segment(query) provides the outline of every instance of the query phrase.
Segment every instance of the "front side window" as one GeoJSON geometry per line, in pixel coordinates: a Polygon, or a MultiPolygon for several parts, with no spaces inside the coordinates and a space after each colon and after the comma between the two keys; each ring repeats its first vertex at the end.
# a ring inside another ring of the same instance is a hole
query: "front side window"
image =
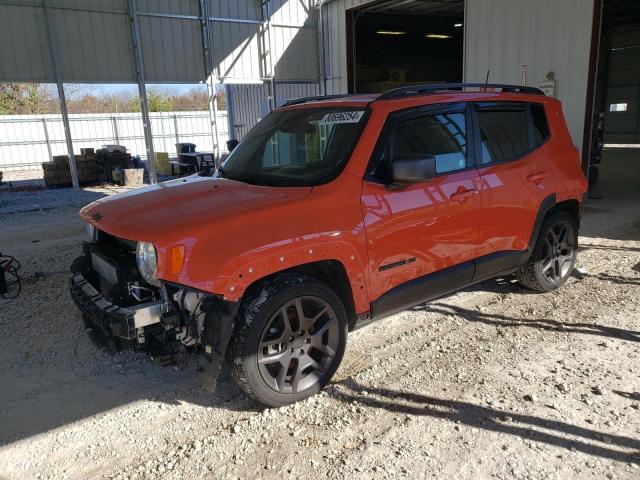
{"type": "Polygon", "coordinates": [[[444,174],[467,168],[467,136],[464,112],[455,113],[436,113],[419,116],[397,121],[392,128],[386,147],[380,152],[380,156],[373,164],[369,171],[370,175],[380,181],[390,181],[390,166],[394,159],[401,159],[422,158],[426,156],[434,156],[437,174],[444,174]]]}
{"type": "Polygon", "coordinates": [[[332,108],[306,108],[271,113],[248,134],[223,164],[221,176],[231,179],[259,185],[282,186],[313,186],[328,182],[336,177],[345,166],[366,122],[366,111],[362,109],[330,107],[332,108]]]}
{"type": "Polygon", "coordinates": [[[526,154],[529,150],[527,115],[527,106],[507,106],[499,104],[493,105],[480,105],[477,110],[481,144],[481,165],[508,161],[526,154]]]}

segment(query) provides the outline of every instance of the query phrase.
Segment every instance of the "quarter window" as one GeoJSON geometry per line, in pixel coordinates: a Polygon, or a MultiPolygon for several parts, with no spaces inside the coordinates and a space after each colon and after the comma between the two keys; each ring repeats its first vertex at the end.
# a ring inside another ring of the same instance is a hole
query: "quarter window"
{"type": "Polygon", "coordinates": [[[498,105],[486,107],[479,107],[478,116],[481,144],[481,157],[480,161],[483,165],[511,160],[527,153],[529,149],[527,119],[527,112],[526,107],[505,107],[498,105]]]}
{"type": "Polygon", "coordinates": [[[532,114],[533,122],[536,147],[544,143],[549,136],[549,129],[547,119],[543,105],[531,104],[530,106],[532,114]]]}

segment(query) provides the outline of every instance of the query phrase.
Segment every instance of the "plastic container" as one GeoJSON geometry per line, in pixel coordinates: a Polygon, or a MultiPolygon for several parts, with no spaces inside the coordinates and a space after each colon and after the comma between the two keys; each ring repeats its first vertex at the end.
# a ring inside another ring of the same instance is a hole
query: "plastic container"
{"type": "Polygon", "coordinates": [[[192,153],[196,151],[196,145],[192,143],[176,143],[176,150],[178,154],[183,153],[192,153]]]}

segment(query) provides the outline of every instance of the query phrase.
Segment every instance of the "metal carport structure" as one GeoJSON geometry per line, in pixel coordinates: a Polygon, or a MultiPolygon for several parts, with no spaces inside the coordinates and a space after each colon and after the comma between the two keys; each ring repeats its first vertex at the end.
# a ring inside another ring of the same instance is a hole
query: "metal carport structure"
{"type": "Polygon", "coordinates": [[[134,83],[138,85],[150,179],[155,182],[153,143],[146,92],[146,83],[199,83],[208,85],[209,107],[214,148],[218,150],[216,130],[216,85],[223,83],[262,83],[268,86],[272,107],[277,83],[320,84],[319,49],[315,2],[311,0],[96,0],[89,3],[81,0],[0,0],[0,16],[5,26],[0,33],[0,82],[56,83],[64,127],[74,189],[77,195],[79,188],[64,88],[64,83],[134,83]]]}

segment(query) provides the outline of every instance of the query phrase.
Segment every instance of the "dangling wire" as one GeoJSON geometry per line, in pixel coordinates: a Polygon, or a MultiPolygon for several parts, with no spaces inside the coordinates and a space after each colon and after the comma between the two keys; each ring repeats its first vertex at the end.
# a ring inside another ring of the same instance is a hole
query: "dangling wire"
{"type": "Polygon", "coordinates": [[[0,252],[0,275],[5,275],[6,289],[6,293],[0,293],[0,297],[3,299],[14,299],[18,297],[21,292],[22,278],[18,272],[21,268],[20,262],[14,257],[7,255],[2,255],[0,252]]]}

